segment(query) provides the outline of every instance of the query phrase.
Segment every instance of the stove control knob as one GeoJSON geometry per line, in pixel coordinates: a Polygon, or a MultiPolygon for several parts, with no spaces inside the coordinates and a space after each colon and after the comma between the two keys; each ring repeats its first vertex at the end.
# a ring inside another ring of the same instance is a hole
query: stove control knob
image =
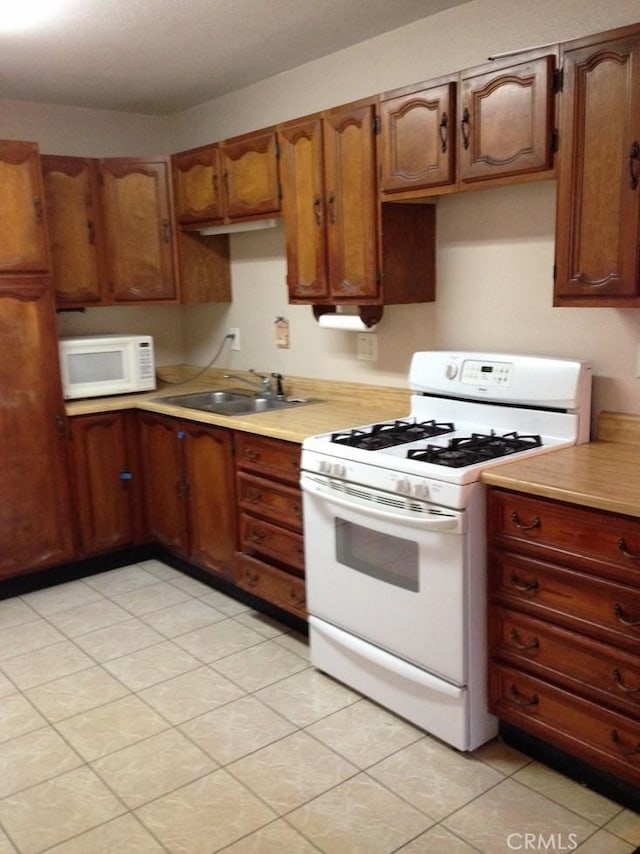
{"type": "Polygon", "coordinates": [[[411,494],[411,486],[409,480],[406,478],[399,478],[396,482],[395,487],[396,492],[403,494],[411,494]]]}
{"type": "Polygon", "coordinates": [[[449,379],[453,379],[457,376],[458,370],[458,366],[454,363],[448,363],[445,368],[445,376],[449,379]]]}
{"type": "Polygon", "coordinates": [[[325,460],[321,460],[318,467],[319,469],[319,473],[324,474],[330,474],[331,470],[331,465],[329,461],[325,460]]]}
{"type": "Polygon", "coordinates": [[[425,482],[420,482],[414,485],[414,497],[421,499],[427,499],[429,496],[429,485],[425,482]]]}
{"type": "Polygon", "coordinates": [[[331,472],[334,477],[343,478],[346,476],[346,469],[344,465],[340,463],[333,463],[331,466],[331,472]]]}

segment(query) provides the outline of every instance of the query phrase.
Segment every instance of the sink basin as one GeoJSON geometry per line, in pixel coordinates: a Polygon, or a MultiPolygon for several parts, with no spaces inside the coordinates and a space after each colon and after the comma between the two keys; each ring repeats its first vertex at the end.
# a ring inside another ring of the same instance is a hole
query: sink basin
{"type": "Polygon", "coordinates": [[[267,397],[244,389],[224,389],[159,398],[155,401],[173,405],[221,415],[246,415],[296,407],[314,402],[310,400],[278,398],[267,397]]]}

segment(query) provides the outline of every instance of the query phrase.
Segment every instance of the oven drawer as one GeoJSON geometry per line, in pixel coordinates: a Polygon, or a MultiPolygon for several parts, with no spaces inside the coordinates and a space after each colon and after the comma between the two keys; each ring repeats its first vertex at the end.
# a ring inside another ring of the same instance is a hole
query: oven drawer
{"type": "Polygon", "coordinates": [[[546,619],[563,626],[577,630],[636,653],[640,652],[640,589],[630,587],[512,553],[492,550],[489,555],[489,570],[491,598],[493,602],[546,619]]]}
{"type": "Polygon", "coordinates": [[[500,541],[501,547],[522,550],[549,559],[560,559],[563,564],[569,564],[588,572],[604,574],[614,579],[636,585],[640,583],[640,521],[636,519],[496,489],[490,489],[488,495],[488,537],[500,541]]]}
{"type": "Polygon", "coordinates": [[[502,665],[495,664],[491,669],[490,686],[490,710],[500,718],[537,736],[581,759],[607,769],[623,779],[640,786],[640,722],[636,719],[609,710],[537,678],[502,665]]]}
{"type": "Polygon", "coordinates": [[[281,440],[245,433],[236,432],[234,438],[237,465],[239,469],[259,475],[264,475],[272,479],[288,482],[297,486],[300,478],[300,456],[301,450],[299,445],[281,440]]]}
{"type": "Polygon", "coordinates": [[[617,650],[612,647],[531,617],[491,605],[489,646],[492,657],[577,692],[633,716],[640,716],[640,659],[635,655],[617,650]]]}
{"type": "Polygon", "coordinates": [[[240,520],[240,539],[241,547],[244,552],[263,555],[284,564],[300,574],[304,575],[304,543],[303,536],[242,512],[240,520]]]}
{"type": "Polygon", "coordinates": [[[299,489],[275,483],[240,472],[237,480],[239,505],[241,509],[291,528],[302,534],[302,497],[299,489]]]}
{"type": "Polygon", "coordinates": [[[304,580],[247,555],[239,553],[236,556],[236,564],[235,583],[241,588],[246,590],[303,619],[307,618],[305,602],[305,589],[304,580]]]}

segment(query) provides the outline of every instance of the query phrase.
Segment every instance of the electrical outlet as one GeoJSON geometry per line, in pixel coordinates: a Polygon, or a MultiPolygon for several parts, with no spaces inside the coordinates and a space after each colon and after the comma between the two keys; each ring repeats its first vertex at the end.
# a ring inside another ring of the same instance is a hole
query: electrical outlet
{"type": "Polygon", "coordinates": [[[378,355],[378,346],[377,335],[374,333],[358,333],[358,359],[372,361],[377,361],[378,355]]]}
{"type": "Polygon", "coordinates": [[[239,328],[230,328],[228,331],[228,335],[232,335],[234,336],[231,342],[231,350],[237,351],[241,351],[240,332],[239,328]]]}

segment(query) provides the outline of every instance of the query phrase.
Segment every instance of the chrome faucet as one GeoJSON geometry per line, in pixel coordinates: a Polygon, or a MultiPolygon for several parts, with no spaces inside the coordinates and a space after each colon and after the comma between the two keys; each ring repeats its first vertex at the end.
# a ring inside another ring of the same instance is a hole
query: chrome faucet
{"type": "Polygon", "coordinates": [[[263,396],[267,397],[280,396],[284,396],[282,390],[282,375],[273,373],[271,376],[277,379],[277,390],[275,396],[272,389],[270,376],[258,372],[254,369],[249,369],[249,373],[259,378],[259,381],[253,381],[248,378],[233,374],[225,374],[223,379],[233,379],[244,383],[260,391],[263,396]]]}

